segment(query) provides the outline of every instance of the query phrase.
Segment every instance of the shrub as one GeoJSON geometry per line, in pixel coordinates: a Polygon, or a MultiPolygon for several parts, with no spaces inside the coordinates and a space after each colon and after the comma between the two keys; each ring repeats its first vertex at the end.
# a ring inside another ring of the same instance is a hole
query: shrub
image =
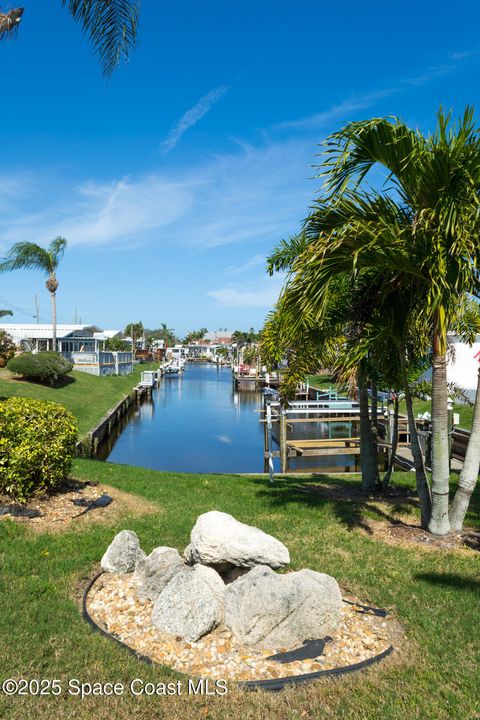
{"type": "Polygon", "coordinates": [[[53,386],[68,373],[73,369],[73,364],[57,352],[41,352],[36,354],[30,353],[24,353],[8,361],[7,368],[16,374],[22,375],[23,377],[43,383],[47,383],[53,386]]]}
{"type": "Polygon", "coordinates": [[[75,417],[64,407],[52,402],[16,397],[12,397],[0,403],[0,491],[19,502],[26,502],[33,493],[44,493],[52,490],[67,477],[75,451],[75,445],[77,437],[77,423],[75,417]]]}
{"type": "Polygon", "coordinates": [[[0,330],[0,367],[4,367],[9,359],[13,358],[15,352],[16,346],[11,336],[4,330],[0,330]]]}

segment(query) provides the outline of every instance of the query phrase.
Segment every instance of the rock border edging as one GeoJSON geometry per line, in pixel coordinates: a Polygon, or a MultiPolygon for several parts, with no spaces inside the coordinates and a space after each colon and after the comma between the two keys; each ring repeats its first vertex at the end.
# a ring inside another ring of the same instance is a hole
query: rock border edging
{"type": "MultiPolygon", "coordinates": [[[[280,691],[287,685],[304,683],[325,677],[335,677],[361,670],[378,663],[392,653],[395,648],[391,644],[386,650],[379,654],[355,664],[326,670],[321,670],[310,673],[262,680],[246,681],[236,683],[239,688],[249,691],[259,689],[270,691],[280,691]]],[[[128,651],[139,660],[153,666],[157,664],[151,658],[140,653],[100,627],[90,615],[87,606],[88,595],[95,582],[105,573],[102,569],[90,579],[83,592],[82,601],[82,617],[93,629],[102,635],[109,638],[128,651]]],[[[388,614],[382,609],[382,613],[388,614]]]]}

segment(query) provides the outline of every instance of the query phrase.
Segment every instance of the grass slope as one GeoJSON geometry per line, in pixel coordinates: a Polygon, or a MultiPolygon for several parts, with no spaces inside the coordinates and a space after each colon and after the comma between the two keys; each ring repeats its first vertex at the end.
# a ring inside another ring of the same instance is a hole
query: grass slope
{"type": "Polygon", "coordinates": [[[122,376],[97,377],[80,372],[72,372],[70,376],[73,381],[63,387],[53,388],[39,384],[19,379],[6,369],[0,369],[0,400],[13,396],[18,396],[51,401],[62,404],[76,416],[79,426],[79,436],[81,437],[94,427],[99,420],[139,382],[141,371],[156,368],[156,363],[136,365],[132,375],[122,376]]]}
{"type": "MultiPolygon", "coordinates": [[[[280,538],[290,549],[293,569],[308,567],[334,575],[344,590],[372,603],[394,609],[406,630],[409,645],[402,659],[392,659],[373,669],[335,681],[327,680],[275,694],[239,692],[233,685],[226,697],[132,697],[128,692],[117,698],[99,697],[82,700],[64,694],[58,698],[0,697],[0,717],[19,720],[34,714],[36,720],[90,719],[143,720],[196,718],[290,720],[330,718],[349,720],[472,720],[480,717],[480,634],[478,616],[480,595],[479,560],[473,551],[432,551],[391,546],[357,531],[367,517],[381,519],[384,513],[397,518],[402,509],[379,510],[368,500],[337,501],[296,491],[297,477],[269,487],[265,478],[173,474],[83,460],[75,460],[74,477],[105,482],[154,502],[158,507],[157,515],[127,517],[113,526],[96,525],[84,530],[57,535],[35,535],[10,520],[0,522],[0,677],[59,678],[65,687],[70,678],[79,678],[82,682],[115,681],[128,685],[134,677],[153,682],[170,681],[179,678],[171,670],[142,664],[113,642],[94,633],[82,619],[74,598],[77,581],[96,564],[115,533],[127,527],[136,531],[146,552],[161,544],[183,549],[189,539],[190,530],[198,514],[213,509],[223,510],[280,538]]],[[[468,521],[480,527],[478,499],[468,521]]],[[[358,479],[324,478],[324,480],[358,486],[358,479]]],[[[395,474],[395,482],[411,482],[410,474],[395,474]]]]}

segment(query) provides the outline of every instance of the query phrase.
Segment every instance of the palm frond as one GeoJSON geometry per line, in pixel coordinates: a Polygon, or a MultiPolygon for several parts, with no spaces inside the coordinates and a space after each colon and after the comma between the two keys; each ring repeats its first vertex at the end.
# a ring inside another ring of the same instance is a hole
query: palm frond
{"type": "Polygon", "coordinates": [[[307,247],[308,239],[304,233],[300,234],[293,236],[287,240],[281,240],[279,244],[275,247],[271,254],[267,258],[267,271],[270,276],[275,272],[290,270],[295,260],[307,247]]]}
{"type": "Polygon", "coordinates": [[[20,22],[24,11],[24,7],[20,7],[11,10],[7,13],[0,12],[0,40],[14,37],[17,33],[20,22]]]}
{"type": "Polygon", "coordinates": [[[66,239],[59,236],[51,241],[48,247],[48,252],[50,256],[51,260],[51,265],[53,271],[58,267],[59,261],[63,255],[66,247],[67,243],[66,239]]]}
{"type": "Polygon", "coordinates": [[[360,184],[374,165],[379,164],[385,167],[401,198],[407,203],[416,186],[418,174],[414,168],[424,146],[424,140],[420,134],[413,131],[398,118],[376,118],[366,121],[357,121],[350,123],[339,131],[329,136],[325,142],[325,161],[322,167],[321,176],[325,177],[325,188],[332,194],[342,192],[352,183],[356,186],[360,184]]]}
{"type": "Polygon", "coordinates": [[[34,243],[28,242],[20,242],[13,245],[7,255],[0,263],[0,272],[6,272],[21,269],[40,269],[47,273],[51,273],[52,271],[50,255],[48,251],[34,243]]]}
{"type": "Polygon", "coordinates": [[[139,19],[139,3],[135,0],[62,0],[62,5],[67,8],[75,20],[81,25],[82,29],[89,37],[103,67],[104,75],[109,78],[121,60],[128,61],[130,52],[136,45],[137,32],[139,19]]]}

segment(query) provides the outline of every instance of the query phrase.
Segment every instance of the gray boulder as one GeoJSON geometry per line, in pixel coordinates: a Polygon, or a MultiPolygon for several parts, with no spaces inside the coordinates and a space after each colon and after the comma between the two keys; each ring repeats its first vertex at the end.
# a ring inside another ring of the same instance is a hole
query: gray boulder
{"type": "Polygon", "coordinates": [[[186,564],[188,565],[192,565],[194,564],[194,560],[192,556],[192,551],[191,544],[189,544],[185,549],[183,554],[183,558],[186,564]]]}
{"type": "Polygon", "coordinates": [[[136,563],[134,577],[137,581],[139,587],[138,594],[140,598],[155,601],[161,592],[175,574],[185,567],[181,557],[175,548],[165,547],[157,547],[145,558],[140,560],[136,563]]]}
{"type": "Polygon", "coordinates": [[[134,571],[137,561],[145,559],[145,553],[141,550],[138,538],[135,532],[128,530],[123,530],[115,536],[112,542],[107,549],[101,560],[101,566],[104,571],[115,573],[129,573],[134,571]]]}
{"type": "Polygon", "coordinates": [[[223,581],[215,570],[201,565],[196,565],[185,569],[175,574],[157,598],[152,611],[152,624],[162,631],[180,636],[188,641],[195,641],[213,629],[223,620],[225,587],[223,581]]]}
{"type": "Polygon", "coordinates": [[[218,566],[219,569],[226,569],[232,566],[243,567],[253,567],[260,564],[269,566],[273,568],[282,568],[290,562],[289,551],[280,541],[257,528],[240,522],[230,515],[219,511],[211,511],[199,516],[194,527],[191,532],[191,542],[185,552],[189,562],[196,562],[206,565],[218,566]]]}
{"type": "Polygon", "coordinates": [[[240,642],[258,649],[296,648],[306,640],[319,639],[334,632],[338,625],[341,616],[342,600],[340,589],[335,579],[328,575],[306,569],[286,574],[276,574],[269,566],[257,566],[244,576],[226,587],[225,600],[225,624],[240,642]]]}

